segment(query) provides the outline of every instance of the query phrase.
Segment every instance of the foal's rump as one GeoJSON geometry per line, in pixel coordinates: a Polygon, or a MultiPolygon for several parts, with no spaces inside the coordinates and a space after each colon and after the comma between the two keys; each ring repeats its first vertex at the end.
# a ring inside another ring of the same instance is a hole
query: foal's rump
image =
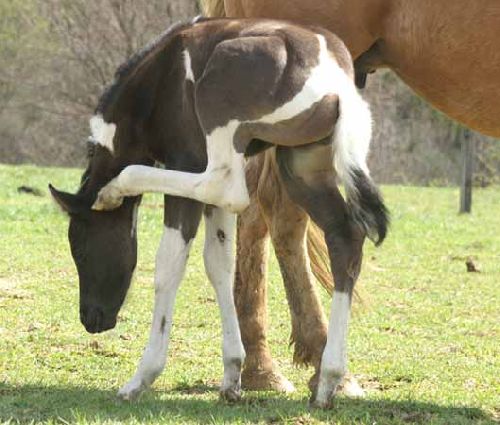
{"type": "Polygon", "coordinates": [[[329,136],[333,132],[338,111],[338,85],[347,80],[346,74],[351,74],[350,60],[346,69],[342,69],[336,59],[339,55],[341,64],[346,64],[345,57],[350,55],[341,42],[332,33],[325,36],[307,28],[274,21],[262,21],[244,28],[238,36],[221,42],[214,49],[196,86],[196,102],[198,115],[206,134],[210,134],[215,128],[227,126],[230,122],[237,127],[234,139],[234,147],[239,153],[244,153],[252,139],[259,139],[274,145],[297,146],[315,142],[329,136]],[[336,38],[335,51],[327,50],[331,43],[330,38],[336,38]],[[335,76],[340,73],[344,75],[341,83],[335,76]]]}
{"type": "Polygon", "coordinates": [[[368,235],[377,242],[381,242],[385,236],[387,225],[387,214],[378,190],[370,178],[366,162],[371,136],[371,115],[368,106],[358,93],[354,83],[352,62],[346,47],[336,36],[321,29],[299,27],[276,21],[263,21],[245,27],[238,36],[219,42],[207,62],[203,73],[196,85],[195,97],[200,123],[208,137],[218,130],[225,130],[236,152],[249,154],[253,149],[250,145],[253,140],[259,140],[271,145],[293,148],[301,147],[324,141],[330,141],[329,174],[337,175],[346,187],[347,200],[353,218],[360,223],[368,235]]]}

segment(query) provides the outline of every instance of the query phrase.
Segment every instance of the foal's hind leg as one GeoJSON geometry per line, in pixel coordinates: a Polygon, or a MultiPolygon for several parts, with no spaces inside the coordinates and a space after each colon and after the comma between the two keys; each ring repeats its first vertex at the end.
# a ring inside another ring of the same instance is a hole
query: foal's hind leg
{"type": "Polygon", "coordinates": [[[177,290],[184,274],[187,258],[200,221],[203,205],[187,199],[179,198],[165,197],[165,227],[156,258],[155,281],[155,300],[153,317],[149,341],[146,347],[136,373],[128,383],[120,389],[118,394],[122,399],[129,400],[137,398],[144,390],[148,388],[161,373],[165,367],[167,350],[168,349],[174,305],[177,290]]]}
{"type": "Polygon", "coordinates": [[[224,376],[220,391],[221,397],[229,401],[236,401],[240,399],[241,377],[241,370],[245,357],[245,351],[242,343],[233,296],[234,264],[234,247],[236,224],[236,215],[219,208],[213,207],[207,207],[205,211],[205,240],[204,261],[208,277],[215,290],[222,320],[223,348],[224,376]]]}
{"type": "Polygon", "coordinates": [[[327,341],[321,362],[319,381],[317,390],[313,391],[312,400],[315,406],[325,407],[330,403],[347,370],[347,333],[353,289],[360,270],[364,232],[351,221],[347,206],[336,185],[335,176],[332,165],[331,146],[327,144],[317,144],[306,147],[292,149],[286,148],[277,148],[277,159],[283,181],[292,199],[303,207],[317,224],[324,230],[334,277],[334,292],[327,341]]]}

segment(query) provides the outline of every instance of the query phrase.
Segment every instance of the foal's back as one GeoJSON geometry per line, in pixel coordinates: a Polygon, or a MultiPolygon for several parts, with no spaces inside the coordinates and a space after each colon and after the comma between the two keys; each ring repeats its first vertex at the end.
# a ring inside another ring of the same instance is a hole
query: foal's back
{"type": "Polygon", "coordinates": [[[189,56],[192,69],[185,72],[192,75],[196,85],[195,94],[197,110],[205,134],[210,134],[216,129],[234,124],[238,129],[233,138],[236,151],[245,153],[251,141],[257,139],[276,145],[296,146],[315,142],[330,136],[333,132],[338,111],[338,96],[342,85],[352,84],[353,69],[351,57],[346,47],[335,35],[319,28],[294,25],[285,21],[263,20],[228,20],[220,19],[201,22],[185,31],[185,55],[189,56]]]}

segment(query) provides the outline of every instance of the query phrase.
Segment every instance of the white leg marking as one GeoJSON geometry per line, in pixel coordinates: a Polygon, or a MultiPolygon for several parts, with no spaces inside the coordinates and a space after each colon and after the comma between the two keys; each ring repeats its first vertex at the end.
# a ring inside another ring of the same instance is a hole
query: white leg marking
{"type": "Polygon", "coordinates": [[[337,386],[342,380],[346,372],[347,366],[347,343],[348,325],[351,303],[350,296],[346,293],[335,291],[333,297],[327,341],[322,357],[318,387],[316,398],[314,404],[319,407],[326,407],[335,393],[337,386]]]}
{"type": "Polygon", "coordinates": [[[183,276],[191,244],[184,241],[181,231],[171,228],[165,228],[156,257],[155,282],[155,301],[153,317],[149,341],[146,347],[136,373],[130,381],[120,389],[118,395],[125,400],[131,400],[136,398],[153,383],[156,378],[164,369],[166,362],[166,354],[168,348],[176,293],[183,276]]]}
{"type": "Polygon", "coordinates": [[[89,123],[91,131],[91,137],[89,140],[94,143],[98,144],[106,148],[113,154],[114,152],[114,138],[116,131],[116,125],[113,123],[106,123],[101,115],[96,115],[90,119],[89,123]]]}
{"type": "Polygon", "coordinates": [[[234,249],[236,222],[236,216],[219,208],[214,208],[206,219],[206,230],[204,256],[205,267],[210,281],[215,290],[220,310],[222,322],[224,375],[221,387],[221,396],[230,401],[234,401],[240,399],[241,375],[241,368],[245,358],[245,354],[236,313],[233,295],[234,265],[235,261],[234,249]]]}
{"type": "Polygon", "coordinates": [[[194,83],[195,81],[194,74],[192,68],[191,57],[189,52],[187,49],[183,51],[184,65],[186,74],[185,79],[194,83]]]}
{"type": "Polygon", "coordinates": [[[207,136],[207,143],[208,163],[206,171],[202,173],[193,173],[169,170],[163,170],[147,166],[133,165],[127,167],[100,191],[97,200],[93,206],[94,210],[113,209],[120,205],[124,196],[133,196],[148,192],[156,192],[190,198],[204,203],[218,206],[234,212],[240,212],[249,205],[249,197],[246,185],[244,156],[235,151],[233,145],[233,138],[239,124],[233,120],[227,127],[218,128],[207,136]]]}

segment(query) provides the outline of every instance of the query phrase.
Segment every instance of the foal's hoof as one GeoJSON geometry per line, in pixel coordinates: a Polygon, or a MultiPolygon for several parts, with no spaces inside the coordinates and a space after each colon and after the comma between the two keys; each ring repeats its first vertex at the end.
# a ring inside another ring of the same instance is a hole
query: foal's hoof
{"type": "Polygon", "coordinates": [[[365,397],[366,393],[360,385],[355,377],[349,375],[344,378],[343,382],[339,385],[338,390],[341,394],[342,393],[348,397],[357,398],[361,398],[365,397]]]}
{"type": "Polygon", "coordinates": [[[112,182],[111,182],[100,190],[97,196],[96,200],[92,206],[92,209],[98,211],[108,210],[112,210],[120,207],[123,202],[123,196],[118,188],[115,187],[112,182]]]}
{"type": "Polygon", "coordinates": [[[221,390],[220,393],[220,398],[225,401],[229,403],[235,403],[240,401],[241,399],[241,392],[239,388],[227,388],[229,389],[221,390]]]}
{"type": "MultiPolygon", "coordinates": [[[[357,398],[363,398],[366,394],[362,387],[360,385],[355,377],[351,375],[346,375],[338,386],[337,388],[337,392],[343,394],[348,397],[357,398]]],[[[318,381],[318,373],[315,373],[308,383],[309,388],[312,394],[315,395],[317,391],[318,381]]],[[[313,396],[311,396],[311,400],[313,400],[313,396]]]]}
{"type": "Polygon", "coordinates": [[[139,382],[131,381],[125,385],[118,391],[117,395],[119,399],[126,401],[136,401],[145,390],[146,386],[139,382]]]}
{"type": "Polygon", "coordinates": [[[333,403],[337,390],[338,386],[334,385],[328,390],[320,393],[317,386],[311,390],[311,395],[309,401],[309,405],[311,408],[324,409],[324,410],[333,408],[333,403]]]}
{"type": "Polygon", "coordinates": [[[242,386],[245,390],[258,391],[275,391],[285,393],[290,393],[295,391],[295,388],[289,380],[279,372],[274,370],[267,370],[249,369],[242,372],[242,386]]]}
{"type": "Polygon", "coordinates": [[[319,400],[315,397],[311,396],[309,403],[311,408],[326,410],[331,409],[333,406],[334,395],[328,399],[324,400],[319,400]]]}

